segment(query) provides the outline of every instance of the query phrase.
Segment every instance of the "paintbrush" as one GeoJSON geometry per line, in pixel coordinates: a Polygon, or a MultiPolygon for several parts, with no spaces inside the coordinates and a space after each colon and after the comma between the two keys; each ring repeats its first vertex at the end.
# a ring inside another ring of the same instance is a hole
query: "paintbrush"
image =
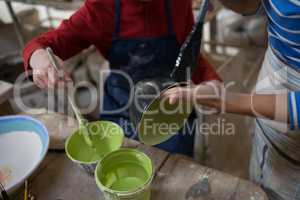
{"type": "MultiPolygon", "coordinates": [[[[88,128],[87,126],[88,120],[87,120],[83,117],[73,101],[68,92],[68,101],[71,106],[72,109],[75,114],[77,121],[78,121],[80,134],[82,134],[87,145],[93,147],[93,143],[91,139],[92,134],[90,133],[88,128]]],[[[64,77],[65,77],[61,70],[59,63],[56,58],[51,48],[47,46],[46,50],[48,54],[48,56],[52,66],[55,70],[58,75],[60,81],[65,81],[64,77]]]]}

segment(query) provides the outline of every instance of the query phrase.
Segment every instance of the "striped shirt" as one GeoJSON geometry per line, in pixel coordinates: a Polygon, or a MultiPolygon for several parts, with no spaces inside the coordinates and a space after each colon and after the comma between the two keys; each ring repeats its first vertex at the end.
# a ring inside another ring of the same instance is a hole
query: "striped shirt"
{"type": "MultiPolygon", "coordinates": [[[[264,8],[266,14],[268,18],[268,34],[269,44],[277,56],[285,63],[289,66],[296,70],[300,72],[300,0],[262,0],[262,4],[264,8]]],[[[300,129],[300,91],[291,91],[288,95],[288,107],[290,123],[290,128],[294,130],[295,129],[300,129]]]]}
{"type": "Polygon", "coordinates": [[[300,0],[262,0],[266,13],[268,17],[268,22],[269,43],[277,55],[286,63],[290,66],[300,71],[300,0]]]}
{"type": "Polygon", "coordinates": [[[290,92],[288,96],[288,108],[290,124],[290,128],[293,130],[298,129],[300,129],[300,92],[296,91],[298,92],[290,92]]]}

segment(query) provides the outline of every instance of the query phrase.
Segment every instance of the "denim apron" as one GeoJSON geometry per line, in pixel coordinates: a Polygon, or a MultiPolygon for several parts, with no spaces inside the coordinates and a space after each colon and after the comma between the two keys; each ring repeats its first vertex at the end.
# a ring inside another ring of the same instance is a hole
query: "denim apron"
{"type": "MultiPolygon", "coordinates": [[[[116,69],[126,73],[132,80],[134,84],[141,80],[156,78],[167,78],[172,70],[179,52],[180,46],[174,33],[171,12],[171,0],[165,0],[165,10],[168,23],[168,32],[165,36],[146,38],[120,38],[121,20],[121,0],[115,0],[115,30],[113,36],[113,41],[108,56],[108,60],[112,71],[109,75],[104,86],[104,96],[102,108],[100,110],[100,119],[112,121],[120,125],[124,130],[126,137],[132,138],[137,140],[138,138],[129,116],[128,107],[125,109],[121,109],[127,106],[133,90],[132,84],[130,87],[129,81],[126,78],[115,71],[116,69]]],[[[197,127],[192,126],[196,118],[196,114],[192,113],[188,121],[179,133],[166,142],[165,142],[156,146],[171,153],[178,153],[190,156],[193,156],[194,136],[194,129],[197,127]]]]}

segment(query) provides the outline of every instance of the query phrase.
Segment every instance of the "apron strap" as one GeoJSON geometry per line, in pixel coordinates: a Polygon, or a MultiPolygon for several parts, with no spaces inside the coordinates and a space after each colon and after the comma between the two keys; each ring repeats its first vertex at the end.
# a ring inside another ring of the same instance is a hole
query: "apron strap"
{"type": "Polygon", "coordinates": [[[121,0],[115,0],[115,21],[114,19],[115,23],[115,29],[113,35],[113,39],[117,39],[118,38],[120,33],[121,17],[121,0]]]}
{"type": "Polygon", "coordinates": [[[171,0],[165,0],[165,8],[166,12],[165,10],[167,17],[168,29],[168,33],[169,35],[173,35],[174,34],[173,25],[172,11],[171,6],[171,0]]]}
{"type": "MultiPolygon", "coordinates": [[[[115,0],[115,29],[113,35],[113,39],[115,39],[119,38],[121,27],[121,0],[115,0]]],[[[171,0],[165,0],[165,10],[167,18],[168,32],[169,35],[173,35],[174,34],[173,25],[173,21],[171,7],[171,0]]]]}

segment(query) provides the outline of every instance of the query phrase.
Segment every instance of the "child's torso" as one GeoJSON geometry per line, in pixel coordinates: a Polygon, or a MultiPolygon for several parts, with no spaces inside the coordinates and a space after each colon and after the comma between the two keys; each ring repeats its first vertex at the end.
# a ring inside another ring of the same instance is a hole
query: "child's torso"
{"type": "Polygon", "coordinates": [[[270,46],[274,49],[277,55],[284,61],[292,67],[300,71],[300,1],[296,0],[262,0],[263,5],[265,9],[268,18],[269,24],[268,28],[269,36],[269,42],[270,46]]]}

